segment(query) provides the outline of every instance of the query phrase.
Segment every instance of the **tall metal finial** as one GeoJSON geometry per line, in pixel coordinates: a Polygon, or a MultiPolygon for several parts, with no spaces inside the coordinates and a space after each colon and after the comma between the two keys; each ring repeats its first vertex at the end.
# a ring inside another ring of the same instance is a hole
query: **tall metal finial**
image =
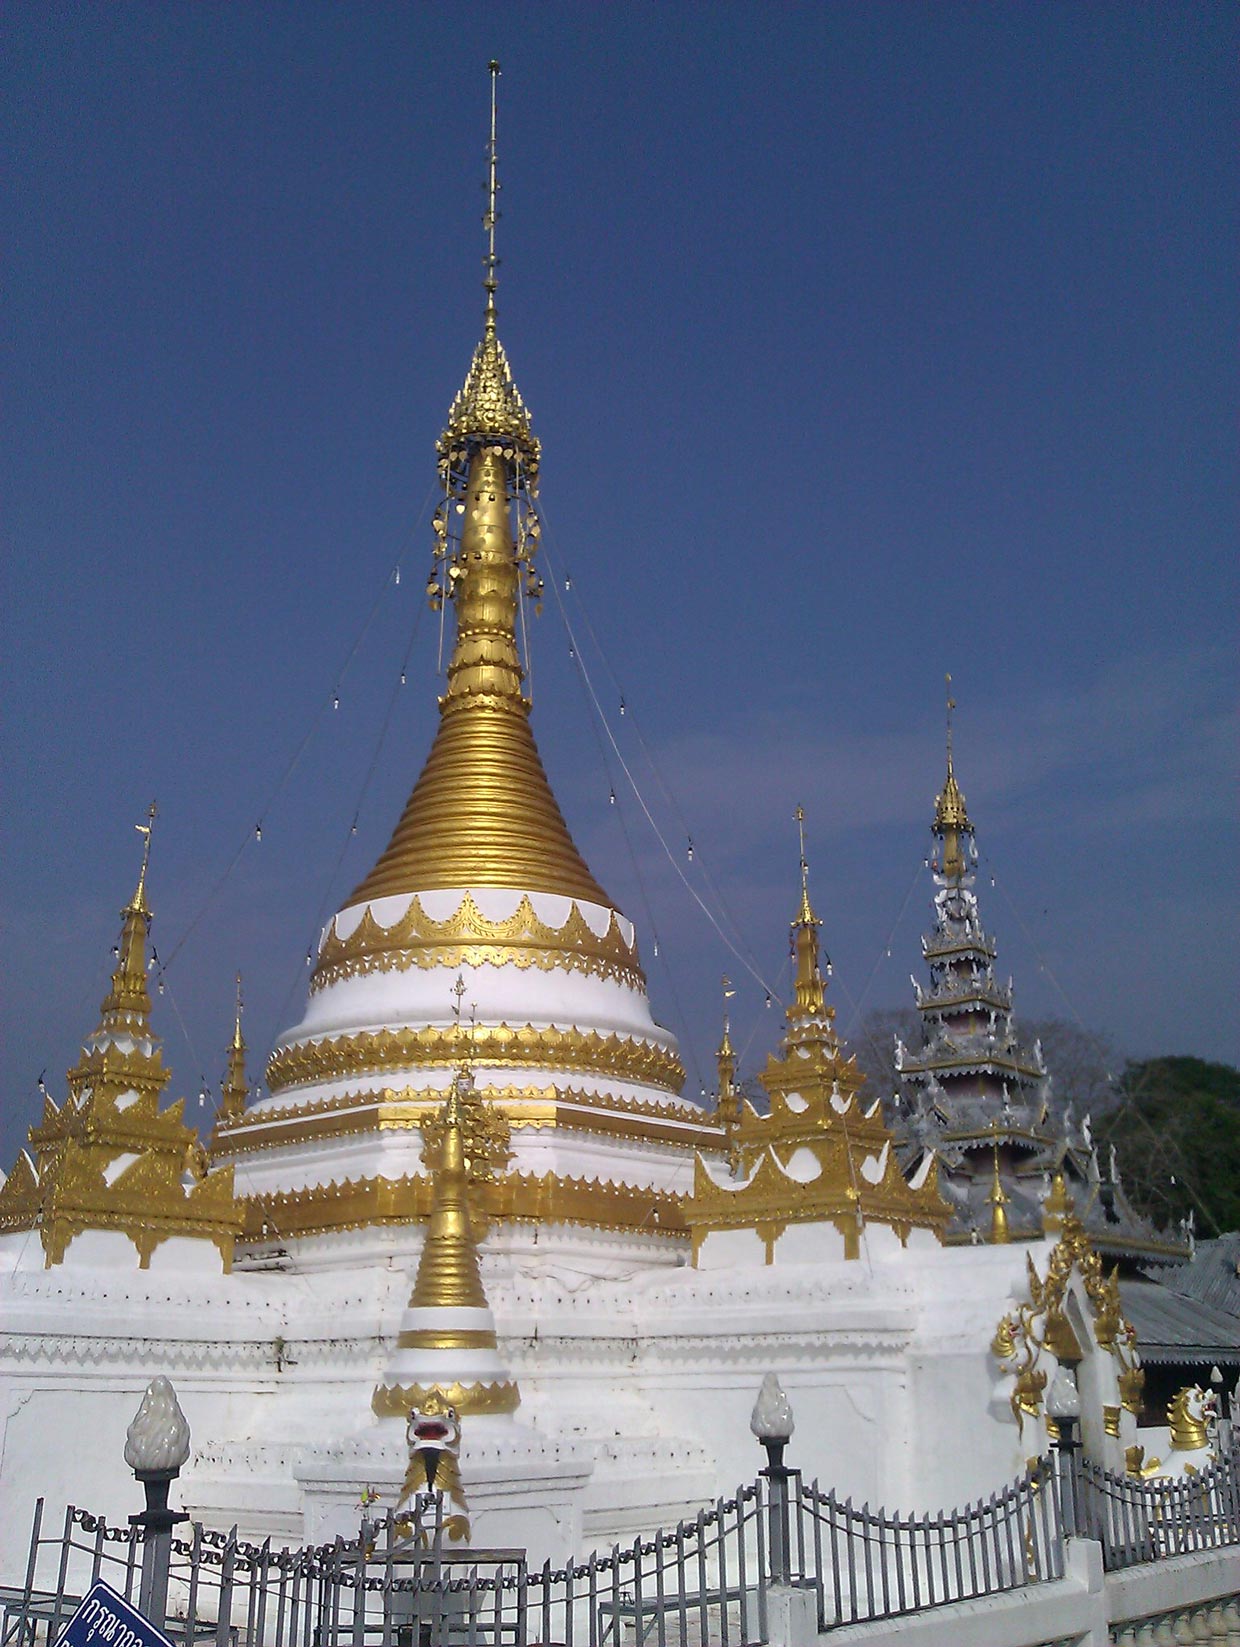
{"type": "Polygon", "coordinates": [[[723,1000],[723,1034],[725,1042],[730,1034],[730,1010],[727,1003],[735,996],[735,988],[730,979],[725,974],[721,981],[723,1000]]]}
{"type": "Polygon", "coordinates": [[[801,906],[798,917],[799,922],[813,922],[815,919],[808,895],[808,866],[806,853],[804,825],[805,815],[803,807],[798,805],[795,813],[799,834],[799,863],[801,879],[801,906]]]}
{"type": "Polygon", "coordinates": [[[490,136],[488,146],[488,201],[483,223],[487,236],[484,288],[487,294],[486,317],[488,326],[493,326],[496,318],[495,298],[498,282],[497,270],[499,261],[496,252],[496,229],[498,214],[497,200],[499,188],[497,173],[497,85],[501,71],[499,62],[493,59],[489,65],[491,80],[490,136]]]}
{"type": "Polygon", "coordinates": [[[144,838],[143,854],[139,880],[131,907],[146,912],[145,896],[145,880],[149,865],[152,832],[157,813],[157,805],[153,800],[148,810],[146,823],[135,824],[135,828],[144,838]]]}
{"type": "Polygon", "coordinates": [[[952,692],[952,678],[950,672],[945,676],[946,684],[946,730],[947,764],[949,776],[953,770],[953,713],[956,705],[952,692]]]}
{"type": "Polygon", "coordinates": [[[234,1038],[233,1043],[234,1048],[243,1047],[242,1028],[243,1002],[242,975],[239,971],[236,975],[236,1000],[234,1038]]]}

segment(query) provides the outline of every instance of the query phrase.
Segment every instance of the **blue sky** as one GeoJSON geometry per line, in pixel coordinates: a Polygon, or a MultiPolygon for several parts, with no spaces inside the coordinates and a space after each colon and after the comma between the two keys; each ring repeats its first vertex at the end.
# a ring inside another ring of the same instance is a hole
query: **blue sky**
{"type": "MultiPolygon", "coordinates": [[[[161,805],[150,884],[168,989],[155,1005],[178,1095],[219,1084],[235,970],[245,972],[254,1075],[277,1030],[298,1018],[308,942],[381,849],[433,734],[437,629],[422,607],[435,439],[479,332],[487,59],[501,59],[501,334],[541,436],[548,548],[592,681],[680,868],[712,908],[720,894],[755,970],[778,987],[797,882],[794,807],[801,802],[842,1027],[862,1008],[905,1003],[931,895],[922,862],[942,760],[943,674],[956,679],[958,771],[980,834],[984,911],[1026,1016],[1076,1016],[1132,1053],[1183,1052],[1240,1061],[1236,1002],[1235,331],[1237,14],[1232,6],[15,5],[3,21],[8,265],[5,618],[5,1163],[36,1112],[40,1070],[54,1091],[96,1015],[147,803],[161,805]]],[[[656,1014],[683,1036],[692,1092],[709,1077],[723,971],[738,979],[735,1020],[752,1069],[779,1027],[757,984],[700,913],[618,775],[607,771],[554,601],[533,630],[535,729],[568,818],[597,875],[640,926],[656,1014]]]]}

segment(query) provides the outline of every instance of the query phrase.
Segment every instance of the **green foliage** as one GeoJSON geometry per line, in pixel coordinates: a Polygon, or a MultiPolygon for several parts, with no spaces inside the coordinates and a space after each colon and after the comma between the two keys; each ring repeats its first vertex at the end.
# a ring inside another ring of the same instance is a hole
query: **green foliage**
{"type": "Polygon", "coordinates": [[[1198,1236],[1211,1237],[1240,1227],[1240,1069],[1191,1057],[1166,1057],[1128,1064],[1119,1083],[1120,1103],[1097,1127],[1101,1143],[1115,1145],[1126,1194],[1138,1209],[1165,1226],[1194,1211],[1198,1236]]]}

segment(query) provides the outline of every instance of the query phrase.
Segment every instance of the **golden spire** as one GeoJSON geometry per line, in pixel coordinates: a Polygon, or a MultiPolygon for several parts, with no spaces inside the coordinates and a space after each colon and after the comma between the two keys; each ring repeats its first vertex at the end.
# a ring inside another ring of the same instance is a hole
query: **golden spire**
{"type": "Polygon", "coordinates": [[[202,1151],[196,1131],[183,1120],[183,1100],[161,1109],[158,1101],[170,1078],[150,1022],[151,1005],[146,979],[146,941],[150,919],[145,886],[155,805],[139,828],[144,837],[142,865],[136,890],[122,912],[124,925],[112,979],[97,1028],[84,1042],[80,1056],[67,1075],[69,1099],[59,1105],[46,1094],[41,1124],[29,1130],[29,1150],[0,1189],[0,1231],[38,1228],[48,1265],[60,1264],[77,1236],[88,1230],[118,1231],[130,1240],[144,1269],[161,1243],[172,1238],[206,1239],[216,1246],[224,1268],[230,1267],[234,1240],[244,1224],[244,1212],[235,1199],[232,1168],[201,1174],[202,1151]],[[187,1163],[195,1166],[193,1187],[184,1184],[187,1163]]]}
{"type": "Polygon", "coordinates": [[[222,1090],[222,1099],[220,1110],[220,1119],[232,1119],[241,1115],[244,1109],[248,1091],[245,1063],[246,1047],[242,1032],[242,1015],[243,1011],[242,978],[239,972],[236,977],[236,996],[235,1023],[222,1090]]]}
{"type": "Polygon", "coordinates": [[[805,848],[803,807],[798,806],[795,815],[798,825],[800,846],[801,897],[796,919],[790,924],[796,961],[795,1000],[788,1010],[788,1018],[814,1018],[822,1016],[825,1006],[825,991],[820,965],[818,930],[820,923],[811,906],[808,894],[808,867],[805,848]]]}
{"type": "Polygon", "coordinates": [[[1007,1244],[1010,1239],[1007,1205],[1010,1199],[1003,1189],[1000,1177],[1000,1171],[998,1143],[997,1138],[992,1142],[993,1158],[993,1173],[992,1186],[986,1198],[992,1207],[990,1240],[994,1244],[1007,1244]]]}
{"type": "Polygon", "coordinates": [[[947,878],[959,879],[967,870],[960,836],[973,833],[968,815],[965,798],[958,785],[954,772],[953,749],[953,713],[956,705],[951,693],[951,674],[946,677],[947,691],[946,741],[947,753],[947,772],[943,789],[936,797],[933,831],[943,840],[942,872],[947,878]]]}
{"type": "Polygon", "coordinates": [[[134,894],[121,912],[123,927],[117,951],[117,965],[112,974],[110,992],[103,1001],[97,1036],[108,1036],[118,1032],[150,1037],[151,1002],[147,980],[146,941],[151,919],[145,885],[149,864],[152,832],[158,809],[153,801],[148,810],[146,823],[134,825],[144,839],[140,874],[134,894]]]}
{"type": "Polygon", "coordinates": [[[735,1057],[730,1038],[730,1012],[727,1004],[735,996],[735,988],[726,974],[721,981],[724,1005],[722,1038],[717,1053],[717,1064],[719,1075],[721,1096],[726,1089],[730,1093],[735,1072],[735,1057]]]}
{"type": "Polygon", "coordinates": [[[530,708],[516,636],[520,595],[539,593],[532,560],[541,528],[534,507],[539,448],[496,335],[496,216],[495,95],[499,66],[491,64],[492,112],[488,193],[484,333],[439,445],[446,496],[435,517],[436,560],[429,587],[433,603],[448,595],[455,610],[456,632],[435,744],[386,851],[350,899],[351,905],[379,897],[445,888],[495,886],[552,893],[608,906],[612,903],[577,851],[549,786],[529,724],[530,708]],[[460,520],[460,541],[449,542],[449,524],[460,520]]]}
{"type": "Polygon", "coordinates": [[[734,1085],[736,1061],[730,1037],[730,1015],[727,1004],[734,995],[736,990],[725,975],[722,980],[724,1007],[722,1037],[717,1051],[718,1093],[716,1108],[717,1119],[729,1134],[730,1140],[739,1119],[740,1101],[734,1085]]]}

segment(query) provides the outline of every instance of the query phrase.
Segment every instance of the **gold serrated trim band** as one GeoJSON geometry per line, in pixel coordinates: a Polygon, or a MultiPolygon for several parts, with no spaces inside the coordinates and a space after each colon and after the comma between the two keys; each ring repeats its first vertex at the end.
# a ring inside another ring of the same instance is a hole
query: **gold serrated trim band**
{"type": "Polygon", "coordinates": [[[403,972],[415,968],[423,970],[513,966],[523,970],[566,971],[608,979],[635,990],[645,990],[645,977],[638,966],[627,966],[600,956],[566,948],[543,948],[491,945],[427,945],[412,949],[386,949],[317,968],[310,982],[310,996],[329,986],[351,978],[387,972],[403,972]]]}
{"type": "MultiPolygon", "coordinates": [[[[656,1044],[614,1034],[527,1025],[517,1028],[503,1024],[473,1028],[470,1038],[470,1056],[475,1067],[544,1067],[577,1069],[648,1083],[676,1094],[684,1083],[684,1069],[676,1055],[656,1044]]],[[[461,1039],[452,1027],[429,1026],[360,1032],[278,1048],[267,1065],[267,1084],[272,1093],[311,1082],[421,1066],[455,1067],[461,1061],[461,1039]]]]}
{"type": "Polygon", "coordinates": [[[372,1411],[379,1417],[407,1418],[412,1409],[423,1407],[433,1391],[460,1415],[501,1414],[515,1411],[520,1403],[519,1388],[515,1383],[504,1381],[490,1384],[476,1383],[465,1386],[456,1381],[449,1385],[378,1385],[372,1396],[372,1411]]]}

